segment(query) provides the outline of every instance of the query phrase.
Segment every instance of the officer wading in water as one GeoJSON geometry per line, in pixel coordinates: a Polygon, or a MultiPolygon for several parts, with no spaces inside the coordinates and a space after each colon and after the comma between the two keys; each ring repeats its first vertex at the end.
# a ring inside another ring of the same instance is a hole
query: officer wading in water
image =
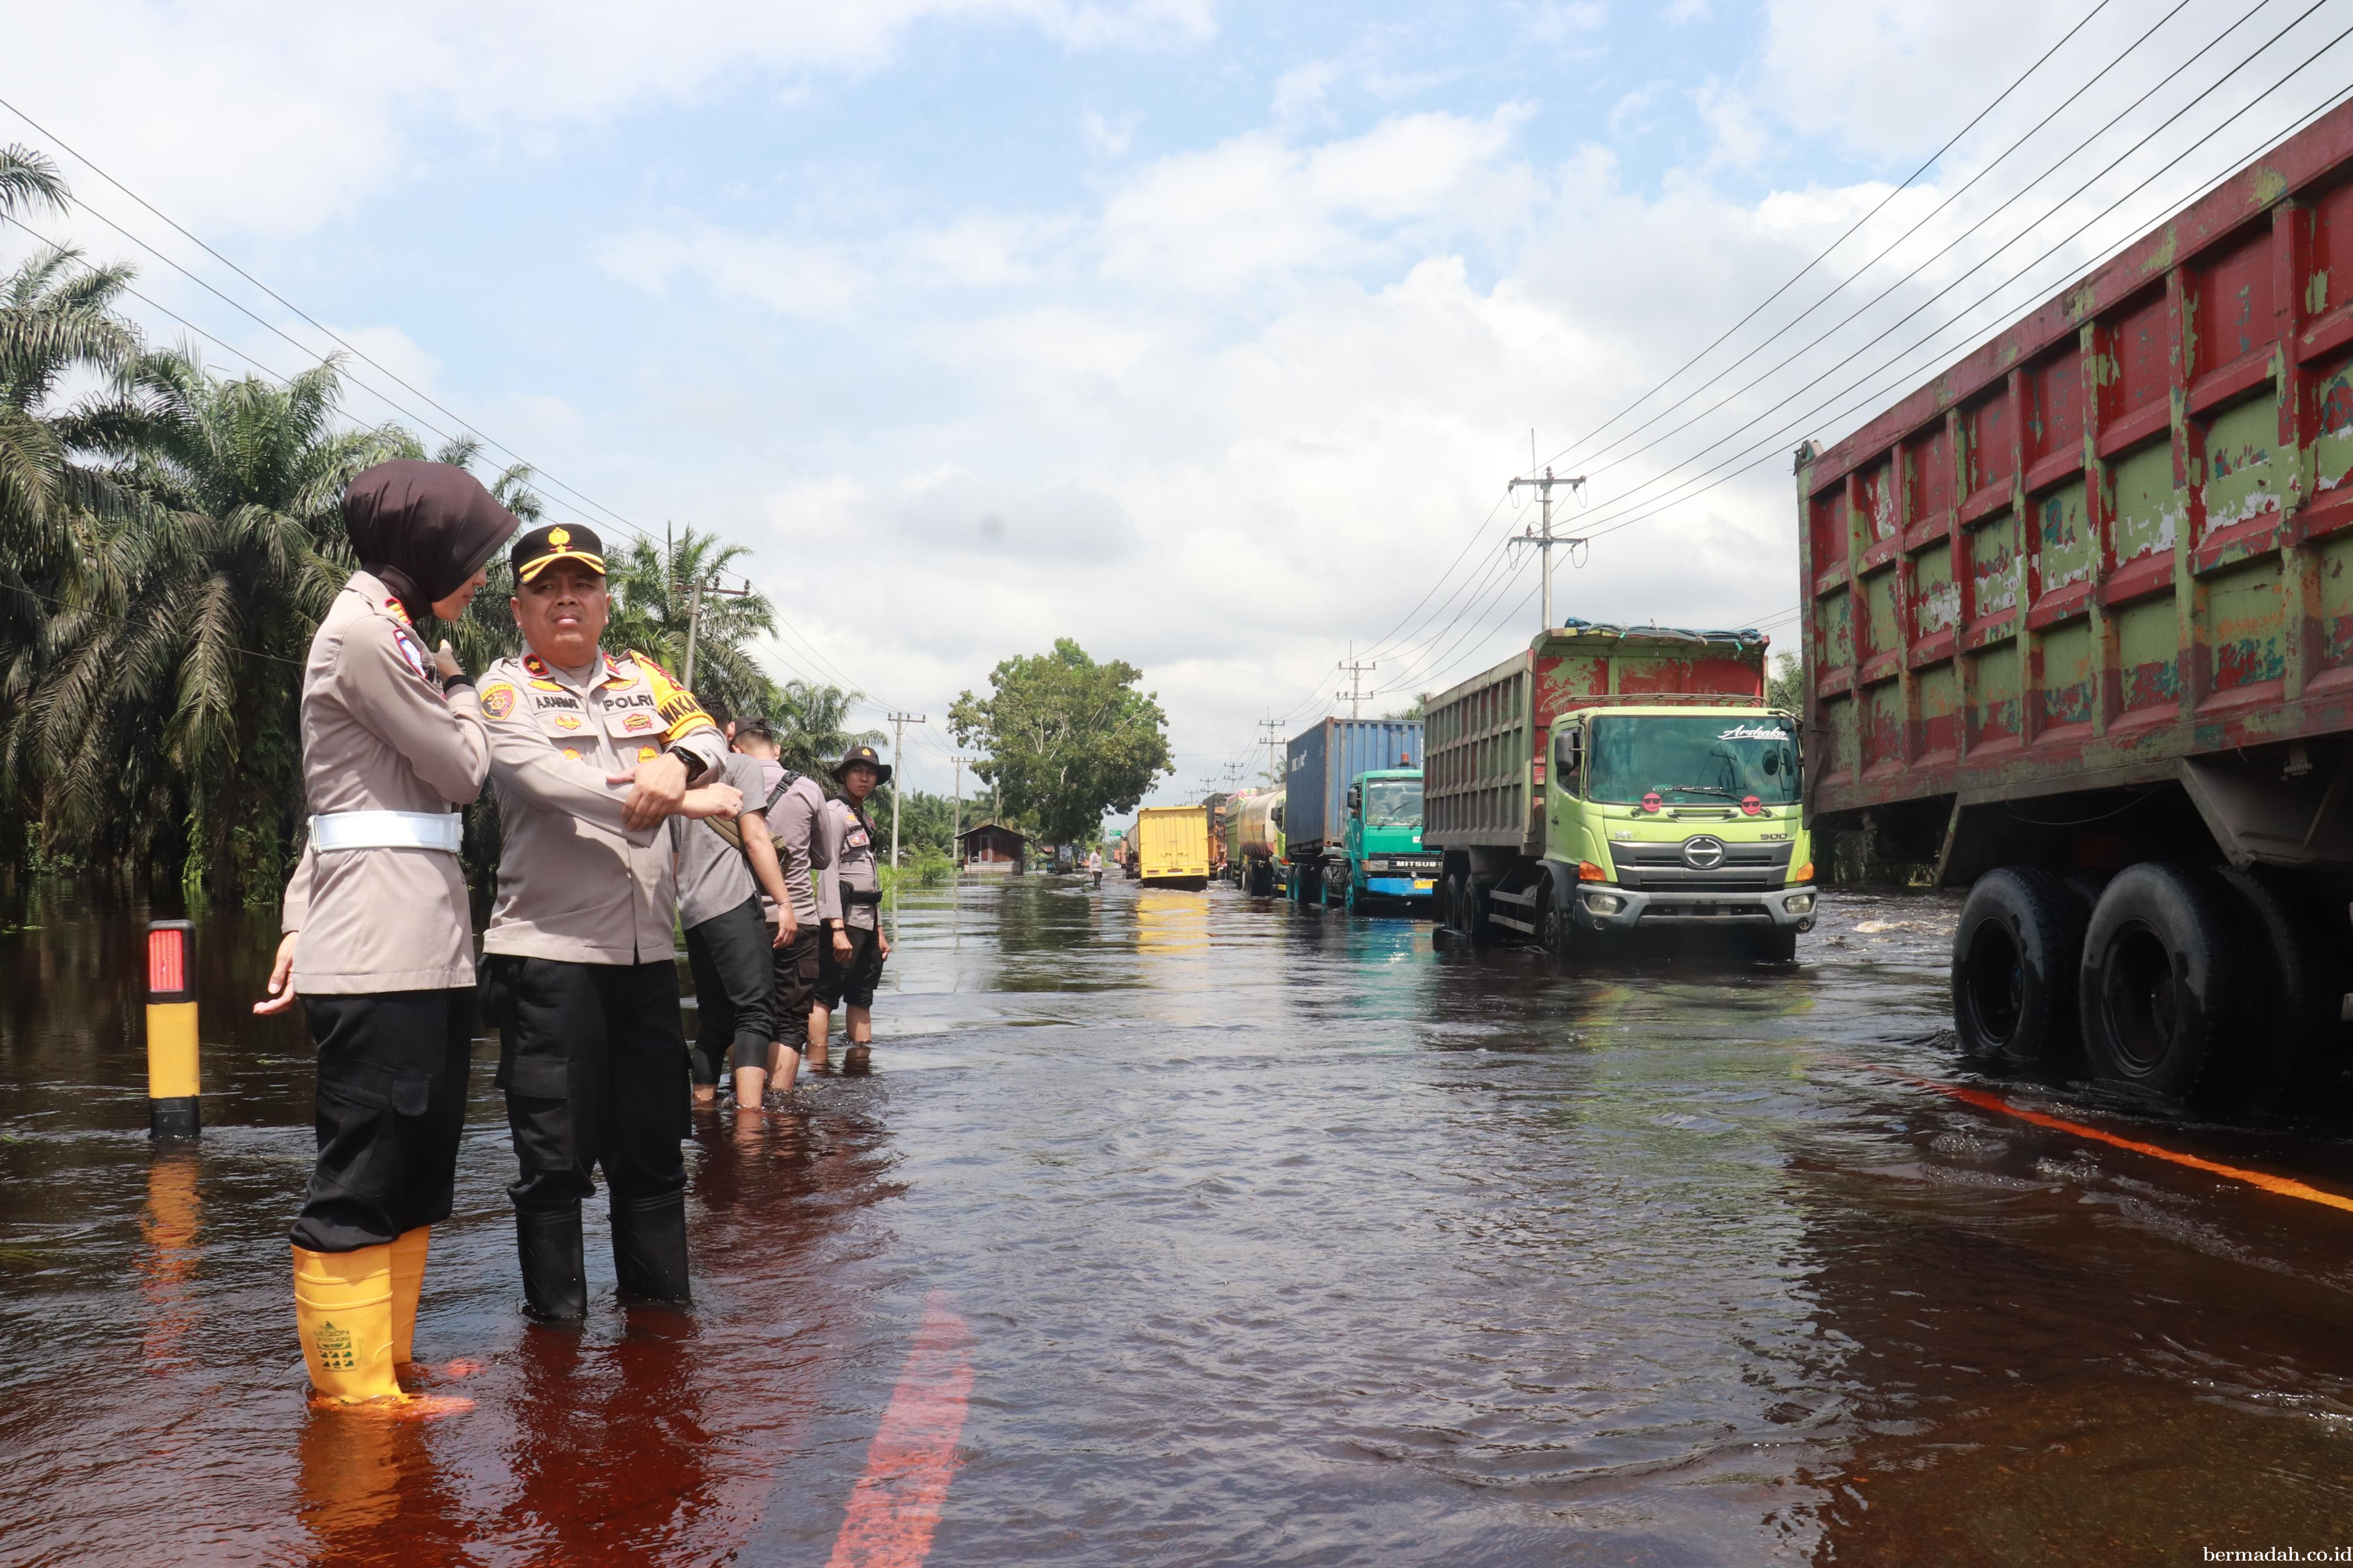
{"type": "Polygon", "coordinates": [[[891,945],[879,926],[881,897],[877,854],[879,833],[866,811],[866,800],[892,773],[871,746],[853,746],[833,772],[845,795],[827,803],[823,819],[826,850],[819,910],[827,937],[820,946],[820,971],[809,1031],[809,1066],[823,1067],[831,1009],[846,1005],[846,1054],[871,1047],[871,1000],[891,945]]]}
{"type": "Polygon", "coordinates": [[[449,1216],[475,1017],[471,931],[459,855],[462,806],[478,797],[491,756],[480,705],[445,642],[430,656],[411,626],[420,616],[455,621],[484,581],[483,567],[520,523],[461,468],[420,461],[391,461],[352,479],[342,509],[360,565],[330,606],[308,650],[299,708],[310,837],[283,900],[283,933],[262,1014],[283,1012],[299,997],[317,1047],[316,1163],[291,1239],[297,1321],[306,1365],[316,1394],[336,1404],[384,1400],[432,1408],[464,1407],[466,1400],[416,1400],[400,1389],[395,1369],[409,1361],[431,1226],[449,1216]]]}
{"type": "Polygon", "coordinates": [[[576,523],[535,529],[513,548],[514,614],[529,652],[493,663],[480,682],[501,836],[497,899],[484,942],[483,1014],[501,1030],[499,1085],[504,1090],[519,1174],[512,1187],[527,1310],[541,1321],[580,1321],[586,1313],[581,1209],[600,1164],[609,1189],[612,1246],[623,1297],[683,1302],[689,1296],[681,1141],[690,1129],[689,1068],[674,966],[675,878],[666,818],[735,817],[744,803],[720,770],[725,749],[720,731],[690,693],[642,654],[616,658],[599,647],[609,611],[600,540],[576,523]]]}

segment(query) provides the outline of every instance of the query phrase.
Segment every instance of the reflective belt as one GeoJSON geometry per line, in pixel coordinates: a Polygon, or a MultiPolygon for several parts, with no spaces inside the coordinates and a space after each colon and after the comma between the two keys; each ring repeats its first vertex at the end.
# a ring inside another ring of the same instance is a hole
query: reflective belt
{"type": "Polygon", "coordinates": [[[310,819],[311,838],[315,850],[329,851],[381,847],[415,848],[459,853],[464,822],[460,814],[366,810],[312,816],[310,819]]]}

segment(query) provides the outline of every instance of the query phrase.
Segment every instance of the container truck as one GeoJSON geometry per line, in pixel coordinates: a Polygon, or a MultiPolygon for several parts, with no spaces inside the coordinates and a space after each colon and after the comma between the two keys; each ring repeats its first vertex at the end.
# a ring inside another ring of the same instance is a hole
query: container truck
{"type": "Polygon", "coordinates": [[[1801,756],[1798,716],[1764,708],[1766,638],[1755,631],[1690,631],[1574,623],[1538,634],[1525,652],[1430,700],[1424,845],[1442,856],[1438,915],[1442,927],[1482,942],[1512,932],[1568,955],[1607,932],[1725,931],[1757,957],[1787,963],[1814,918],[1814,868],[1800,803],[1801,756]]]}
{"type": "Polygon", "coordinates": [[[1241,890],[1254,897],[1269,897],[1275,891],[1284,859],[1283,805],[1286,792],[1279,788],[1255,795],[1244,803],[1235,818],[1235,847],[1241,890]]]}
{"type": "Polygon", "coordinates": [[[1145,886],[1205,889],[1210,871],[1209,813],[1205,806],[1151,807],[1140,811],[1131,842],[1135,845],[1137,875],[1145,886]]]}
{"type": "Polygon", "coordinates": [[[2331,1084],[2347,1067],[2348,891],[2353,889],[2353,107],[2337,108],[1829,449],[1798,451],[1810,813],[1818,828],[1858,832],[1873,855],[1930,863],[1940,885],[1968,890],[1953,942],[1953,1007],[1959,1048],[1980,1062],[2042,1066],[2159,1103],[2294,1107],[2331,1084]]]}
{"type": "Polygon", "coordinates": [[[1291,739],[1286,751],[1284,830],[1290,898],[1306,903],[1339,902],[1348,883],[1347,794],[1360,775],[1376,770],[1417,768],[1422,763],[1423,726],[1421,720],[1366,720],[1327,718],[1291,739]]]}

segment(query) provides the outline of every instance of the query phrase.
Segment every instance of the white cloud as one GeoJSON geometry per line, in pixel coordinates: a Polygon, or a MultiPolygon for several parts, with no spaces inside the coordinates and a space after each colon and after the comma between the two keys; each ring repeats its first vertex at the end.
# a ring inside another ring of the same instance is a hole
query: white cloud
{"type": "Polygon", "coordinates": [[[1539,0],[1535,3],[1515,6],[1523,15],[1528,34],[1541,41],[1557,43],[1599,31],[1608,23],[1607,6],[1598,0],[1539,0]]]}
{"type": "Polygon", "coordinates": [[[1113,159],[1124,156],[1131,145],[1142,116],[1134,111],[1110,120],[1095,110],[1089,110],[1082,117],[1082,132],[1089,147],[1099,156],[1113,159]]]}
{"type": "Polygon", "coordinates": [[[1679,26],[1708,18],[1711,14],[1708,0],[1671,0],[1662,12],[1663,18],[1671,24],[1679,26]]]}
{"type": "MultiPolygon", "coordinates": [[[[656,14],[619,0],[418,0],[380,8],[294,6],[279,0],[225,0],[195,8],[146,0],[86,0],[70,7],[15,7],[5,20],[9,58],[43,62],[41,71],[12,78],[9,95],[37,121],[142,192],[170,192],[173,216],[201,228],[290,236],[353,214],[388,184],[425,177],[421,147],[433,130],[455,126],[534,156],[558,144],[562,132],[654,102],[690,102],[731,81],[759,78],[785,89],[813,75],[864,75],[889,64],[912,29],[954,24],[1029,26],[1074,50],[1198,45],[1217,31],[1209,0],[1135,0],[1120,5],[1048,0],[677,0],[656,14]],[[150,116],[99,110],[87,84],[103,81],[106,105],[170,104],[173,123],[202,133],[158,134],[150,116]]],[[[77,189],[103,207],[111,192],[76,170],[77,189]]]]}

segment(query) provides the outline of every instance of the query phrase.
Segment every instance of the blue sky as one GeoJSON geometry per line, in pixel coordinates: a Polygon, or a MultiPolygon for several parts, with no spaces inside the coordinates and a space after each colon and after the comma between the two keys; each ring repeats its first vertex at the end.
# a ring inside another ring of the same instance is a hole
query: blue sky
{"type": "MultiPolygon", "coordinates": [[[[1250,749],[1261,716],[1318,717],[1346,648],[1376,642],[1385,708],[1471,675],[1534,629],[1533,566],[1502,555],[1504,480],[1603,420],[1765,298],[2094,6],[1991,0],[1966,7],[1901,0],[1241,6],[1204,0],[887,0],[855,7],[706,0],[664,7],[423,1],[366,16],[242,0],[191,8],[112,0],[58,9],[0,0],[0,96],[562,485],[647,528],[675,520],[742,539],[792,624],[773,651],[780,673],[841,679],[935,721],[909,742],[913,783],[946,786],[944,707],[998,659],[1065,636],[1145,667],[1183,754],[1170,798],[1250,749]]],[[[1732,448],[1711,444],[1752,416],[1770,462],[1681,499],[1559,574],[1564,615],[1687,624],[1766,621],[1797,599],[1785,449],[1802,435],[1833,437],[1868,408],[1801,416],[1891,319],[1975,261],[2016,285],[1874,383],[1891,397],[2324,101],[2347,73],[2334,56],[2203,145],[2210,124],[2353,20],[2353,0],[2336,0],[2194,112],[2181,106],[2303,6],[2270,0],[2228,47],[2183,62],[2248,7],[2195,0],[2018,155],[1944,214],[1929,209],[2156,20],[2158,9],[2110,0],[2022,90],[1715,362],[1653,404],[1660,446],[1621,465],[1588,445],[1596,516],[1624,515],[1732,448]],[[1774,379],[1723,363],[1850,279],[1802,337],[1883,286],[1890,300],[1774,379]],[[2121,189],[2133,199],[2035,270],[2022,262],[2121,189]],[[2141,160],[2065,205],[2050,199],[2144,132],[2141,160]],[[2061,155],[2141,91],[2157,95],[2072,163],[2061,155]],[[2053,179],[2005,216],[1996,205],[2054,164],[2053,179]],[[1926,215],[1920,235],[1874,265],[1867,258],[1926,215]]],[[[0,114],[0,137],[55,151],[78,195],[314,349],[318,334],[185,243],[46,138],[0,114]]],[[[154,298],[280,372],[298,353],[84,215],[61,225],[95,255],[140,258],[154,298]]],[[[353,416],[449,423],[359,364],[405,411],[353,390],[353,416]]],[[[559,510],[618,533],[610,518],[551,484],[559,510]]]]}

